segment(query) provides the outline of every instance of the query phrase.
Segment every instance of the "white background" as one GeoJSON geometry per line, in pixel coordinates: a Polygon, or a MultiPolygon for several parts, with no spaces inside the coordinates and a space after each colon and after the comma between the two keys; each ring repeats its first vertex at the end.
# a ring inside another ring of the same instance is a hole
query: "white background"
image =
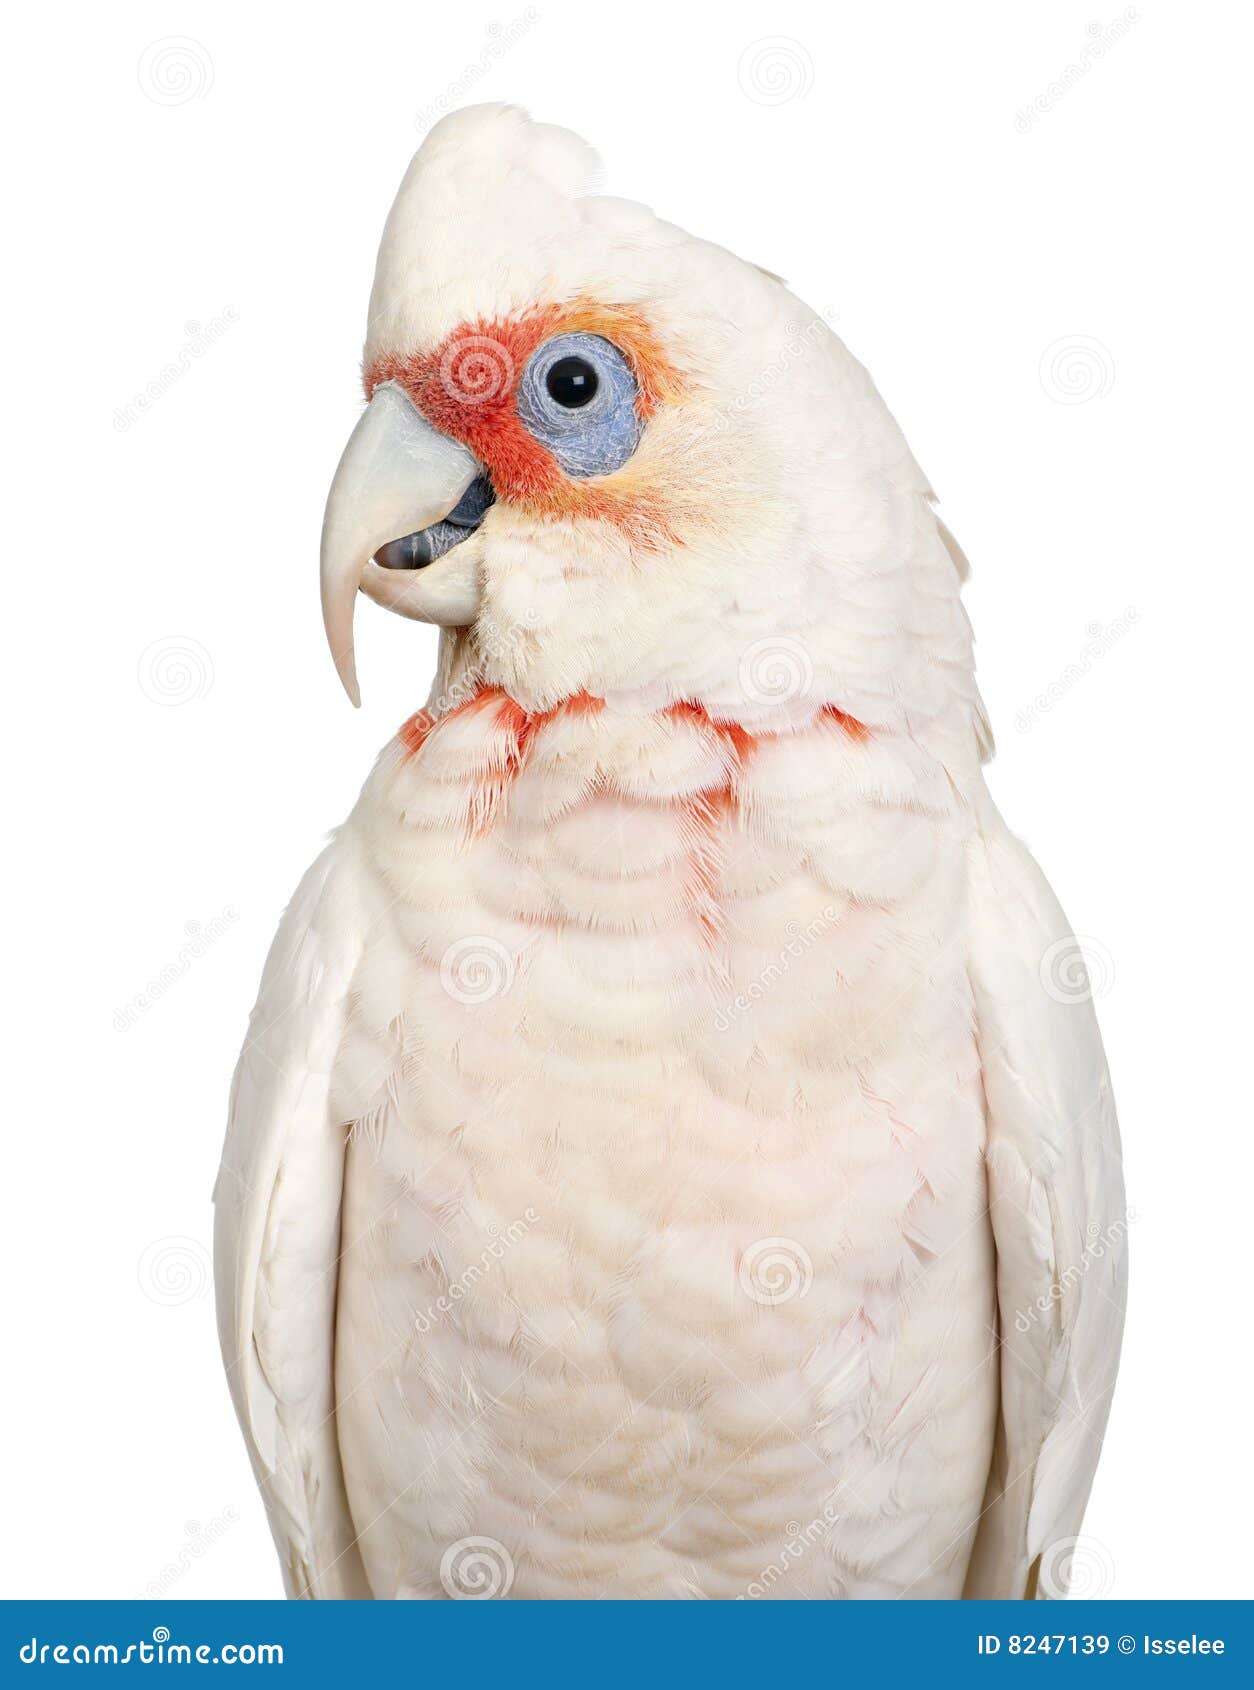
{"type": "Polygon", "coordinates": [[[981,681],[1001,746],[991,783],[1010,821],[1040,856],[1088,949],[1124,1123],[1134,1282],[1124,1366],[1086,1531],[1100,1548],[1102,1589],[1128,1597],[1242,1595],[1249,1540],[1249,763],[1251,275],[1247,252],[1250,28],[1242,5],[1063,0],[1039,4],[588,4],[586,0],[276,6],[63,6],[9,20],[3,94],[10,244],[5,263],[5,788],[21,792],[6,830],[6,1179],[5,1595],[278,1595],[279,1574],[219,1370],[209,1280],[210,1200],[231,1070],[268,942],[283,903],[394,727],[426,697],[433,633],[365,606],[358,617],[365,709],[348,709],[323,646],[315,583],[325,488],[360,404],[357,368],[375,247],[392,193],[427,123],[451,105],[505,97],[583,132],[604,154],[609,186],[787,276],[872,369],[971,558],[981,681]]]}

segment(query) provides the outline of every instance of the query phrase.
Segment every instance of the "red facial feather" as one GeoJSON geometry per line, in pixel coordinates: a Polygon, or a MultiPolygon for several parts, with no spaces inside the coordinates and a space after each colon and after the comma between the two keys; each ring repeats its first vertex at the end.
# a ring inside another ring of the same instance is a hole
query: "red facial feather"
{"type": "Polygon", "coordinates": [[[512,318],[463,324],[431,351],[407,357],[389,355],[374,362],[364,374],[368,398],[381,382],[398,381],[433,426],[465,444],[489,472],[497,496],[541,516],[593,519],[611,524],[636,544],[647,546],[677,539],[661,499],[639,485],[580,482],[567,477],[551,453],[529,433],[516,412],[515,397],[522,369],[539,346],[559,333],[587,332],[609,339],[626,355],[637,381],[639,416],[647,420],[662,401],[682,398],[683,383],[644,315],[634,309],[577,300],[561,305],[538,307],[512,318]]]}

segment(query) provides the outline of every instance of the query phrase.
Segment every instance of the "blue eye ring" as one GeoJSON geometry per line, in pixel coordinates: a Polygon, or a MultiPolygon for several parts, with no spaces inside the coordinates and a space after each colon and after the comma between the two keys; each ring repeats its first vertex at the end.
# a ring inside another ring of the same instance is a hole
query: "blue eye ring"
{"type": "Polygon", "coordinates": [[[602,336],[579,332],[556,336],[533,352],[520,378],[516,401],[518,416],[530,433],[553,454],[562,469],[572,478],[582,478],[609,474],[623,465],[636,451],[642,426],[637,407],[638,387],[631,365],[620,349],[602,336]]]}

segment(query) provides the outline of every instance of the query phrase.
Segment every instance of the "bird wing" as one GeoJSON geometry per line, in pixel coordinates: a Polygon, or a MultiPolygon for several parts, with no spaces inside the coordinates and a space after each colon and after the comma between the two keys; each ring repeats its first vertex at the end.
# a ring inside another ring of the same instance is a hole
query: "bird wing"
{"type": "Polygon", "coordinates": [[[233,1084],[226,1141],[215,1193],[215,1269],[220,1337],[231,1391],[277,1544],[290,1597],[369,1597],[348,1509],[337,1441],[333,1373],[334,1327],[346,1134],[331,1109],[331,1076],[345,1026],[347,999],[360,958],[364,929],[353,894],[360,880],[343,838],[334,841],[308,871],[285,914],[270,952],[233,1084]]]}
{"type": "Polygon", "coordinates": [[[1083,959],[1055,897],[1029,853],[1008,831],[989,800],[983,825],[973,841],[971,871],[972,977],[987,1118],[986,1158],[989,1210],[996,1248],[999,1321],[1000,1409],[993,1460],[965,1592],[971,1598],[1062,1596],[1097,1462],[1115,1381],[1125,1306],[1127,1218],[1115,1108],[1083,959]]]}

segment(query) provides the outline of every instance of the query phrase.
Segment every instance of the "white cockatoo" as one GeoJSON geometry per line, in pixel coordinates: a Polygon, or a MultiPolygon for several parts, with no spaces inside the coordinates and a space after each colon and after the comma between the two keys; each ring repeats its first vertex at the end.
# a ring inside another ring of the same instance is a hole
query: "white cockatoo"
{"type": "Polygon", "coordinates": [[[440,121],[410,165],[382,236],[365,349],[366,406],[339,464],[327,506],[321,567],[325,620],[341,678],[356,699],[352,614],[358,592],[443,630],[434,694],[383,752],[353,812],[299,886],[274,943],[236,1077],[217,1201],[217,1290],[228,1376],[293,1597],[444,1598],[1022,1597],[1063,1592],[1108,1414],[1122,1327],[1125,1215],[1114,1104],[1077,946],[1043,876],[994,811],[980,769],[989,751],[959,587],[966,566],[892,417],[843,343],[773,275],[595,188],[596,158],[578,138],[506,106],[480,106],[440,121]]]}

